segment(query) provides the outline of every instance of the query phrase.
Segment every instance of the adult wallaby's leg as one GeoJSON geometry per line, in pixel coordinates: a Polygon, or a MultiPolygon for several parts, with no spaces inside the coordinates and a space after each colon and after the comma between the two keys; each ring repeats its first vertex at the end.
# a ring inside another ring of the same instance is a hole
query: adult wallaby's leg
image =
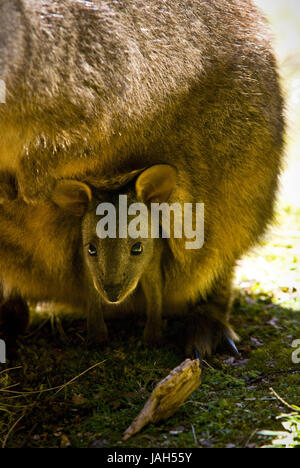
{"type": "Polygon", "coordinates": [[[7,356],[11,359],[17,357],[17,346],[16,342],[19,335],[23,334],[28,327],[30,315],[27,303],[19,296],[12,296],[6,299],[3,293],[3,289],[1,284],[0,289],[0,336],[5,342],[7,346],[7,356]]]}
{"type": "Polygon", "coordinates": [[[200,352],[203,357],[212,354],[222,342],[239,340],[237,336],[229,324],[232,301],[232,272],[216,283],[212,292],[208,295],[207,299],[196,305],[193,310],[189,312],[187,323],[186,355],[194,357],[196,351],[200,352]]]}
{"type": "Polygon", "coordinates": [[[0,332],[4,337],[9,338],[17,338],[17,336],[25,332],[28,326],[29,322],[29,309],[27,304],[20,296],[16,296],[3,301],[0,307],[0,332]]]}

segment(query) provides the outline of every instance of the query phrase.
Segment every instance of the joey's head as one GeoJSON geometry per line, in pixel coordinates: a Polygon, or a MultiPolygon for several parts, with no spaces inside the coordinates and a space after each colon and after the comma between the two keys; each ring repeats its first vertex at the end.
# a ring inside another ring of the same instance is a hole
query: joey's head
{"type": "Polygon", "coordinates": [[[106,303],[117,304],[122,302],[135,290],[145,271],[149,268],[157,247],[156,240],[151,238],[150,219],[150,206],[152,202],[160,203],[168,200],[175,184],[176,176],[175,169],[167,165],[157,165],[144,170],[134,181],[118,191],[97,193],[97,196],[93,196],[91,188],[87,185],[81,182],[65,180],[59,181],[53,195],[53,201],[61,208],[73,215],[82,217],[82,240],[84,261],[88,272],[95,287],[106,303]]]}

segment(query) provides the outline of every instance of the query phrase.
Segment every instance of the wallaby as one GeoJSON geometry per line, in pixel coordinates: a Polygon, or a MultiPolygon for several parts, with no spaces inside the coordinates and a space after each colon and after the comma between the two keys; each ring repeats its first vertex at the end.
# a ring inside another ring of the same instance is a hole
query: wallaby
{"type": "Polygon", "coordinates": [[[97,174],[98,178],[145,167],[162,162],[172,164],[182,171],[181,180],[187,179],[185,174],[190,168],[193,178],[192,184],[213,185],[218,193],[219,177],[226,181],[230,176],[237,191],[253,173],[258,172],[253,182],[261,187],[261,192],[274,181],[281,152],[282,120],[282,105],[275,64],[265,23],[251,0],[183,0],[179,2],[155,0],[121,0],[113,2],[108,0],[79,1],[75,0],[0,0],[0,79],[6,84],[6,104],[0,104],[0,168],[18,177],[22,195],[28,200],[50,197],[56,179],[67,178],[83,179],[87,174],[97,174]]]}
{"type": "MultiPolygon", "coordinates": [[[[196,347],[204,354],[212,351],[224,333],[233,336],[228,323],[231,298],[231,279],[236,261],[260,238],[272,216],[283,151],[283,104],[275,60],[265,22],[251,0],[184,0],[180,2],[153,0],[143,2],[139,0],[111,2],[107,0],[86,2],[70,0],[61,1],[1,0],[0,5],[0,78],[7,84],[6,104],[0,104],[0,165],[9,181],[16,173],[21,194],[27,200],[50,199],[59,179],[76,179],[97,190],[105,180],[111,180],[111,190],[115,188],[114,177],[153,166],[168,165],[176,169],[176,181],[169,203],[205,203],[205,245],[198,251],[186,250],[183,239],[163,240],[162,259],[164,278],[163,296],[171,302],[162,308],[186,309],[188,303],[192,311],[187,325],[188,351],[196,347]]],[[[42,238],[27,251],[49,250],[52,260],[44,256],[44,267],[56,272],[62,267],[67,281],[71,270],[78,272],[75,282],[85,277],[77,256],[68,270],[64,255],[56,257],[56,237],[61,228],[51,213],[34,214],[30,230],[36,229],[42,238]],[[52,239],[41,230],[48,224],[52,227],[52,239]]],[[[38,296],[39,285],[43,280],[51,297],[52,286],[41,268],[34,279],[38,296]]],[[[61,280],[61,297],[77,289],[61,280]]],[[[4,241],[18,245],[10,231],[4,241]]],[[[2,200],[9,184],[4,182],[0,194],[2,200]]],[[[22,266],[16,259],[13,277],[22,266]]],[[[75,224],[62,214],[61,222],[75,224]]],[[[114,245],[124,246],[124,239],[117,239],[114,245]]],[[[67,252],[68,246],[65,238],[61,243],[67,252]]],[[[155,169],[151,177],[161,179],[155,169]]],[[[74,238],[78,243],[78,233],[74,228],[74,238]]],[[[14,198],[14,189],[7,198],[14,198]]]]}

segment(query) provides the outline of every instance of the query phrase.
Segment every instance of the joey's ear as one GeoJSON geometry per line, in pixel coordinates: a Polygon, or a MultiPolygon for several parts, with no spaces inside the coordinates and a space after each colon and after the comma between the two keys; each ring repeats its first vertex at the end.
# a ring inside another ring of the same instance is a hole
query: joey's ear
{"type": "Polygon", "coordinates": [[[166,164],[161,164],[159,165],[155,165],[147,169],[137,178],[136,185],[136,192],[138,199],[147,204],[154,202],[162,203],[168,201],[169,198],[175,186],[177,177],[177,172],[175,168],[166,164]]]}
{"type": "Polygon", "coordinates": [[[52,195],[52,201],[58,206],[64,210],[76,216],[80,217],[84,215],[87,210],[89,202],[92,200],[92,194],[91,190],[89,186],[81,182],[73,180],[61,180],[57,182],[57,183],[52,195]]]}

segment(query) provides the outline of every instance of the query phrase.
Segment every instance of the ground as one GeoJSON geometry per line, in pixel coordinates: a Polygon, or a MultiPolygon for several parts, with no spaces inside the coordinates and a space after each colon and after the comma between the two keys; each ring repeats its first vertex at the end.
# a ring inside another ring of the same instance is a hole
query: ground
{"type": "Polygon", "coordinates": [[[204,366],[202,385],[172,418],[155,426],[151,425],[126,443],[122,442],[122,434],[144,405],[154,386],[184,359],[180,338],[180,323],[168,323],[167,338],[163,350],[150,350],[142,344],[143,323],[140,319],[109,324],[112,341],[106,349],[95,351],[87,350],[85,343],[85,324],[83,320],[63,320],[63,326],[68,342],[63,341],[57,327],[52,327],[49,319],[38,318],[20,342],[19,358],[0,368],[0,446],[7,447],[172,447],[261,447],[276,441],[276,436],[269,431],[283,431],[281,446],[300,446],[300,413],[286,405],[300,405],[300,365],[294,357],[300,356],[292,346],[295,340],[300,340],[299,322],[300,318],[300,239],[299,174],[300,120],[299,116],[300,88],[299,58],[300,38],[296,1],[292,0],[257,0],[268,11],[275,30],[282,75],[288,103],[289,127],[287,141],[287,163],[283,178],[283,189],[279,197],[276,220],[263,244],[242,261],[237,271],[235,284],[237,295],[234,305],[233,322],[241,338],[239,346],[243,359],[237,361],[225,354],[215,355],[204,366]],[[295,415],[277,419],[282,413],[295,415]]]}

